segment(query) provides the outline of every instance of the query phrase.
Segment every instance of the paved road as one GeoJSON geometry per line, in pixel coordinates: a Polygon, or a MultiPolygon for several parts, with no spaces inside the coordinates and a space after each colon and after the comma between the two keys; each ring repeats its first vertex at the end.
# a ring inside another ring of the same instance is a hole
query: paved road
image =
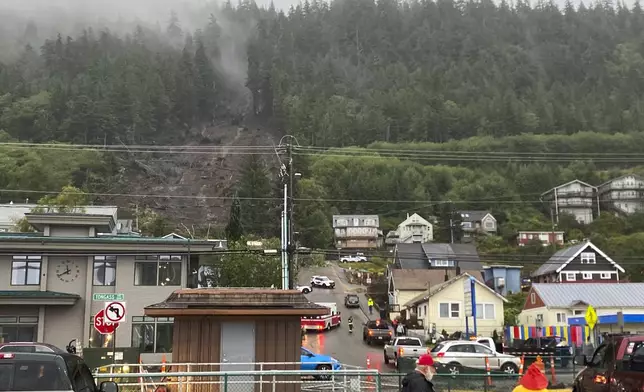
{"type": "Polygon", "coordinates": [[[369,346],[362,341],[362,323],[368,320],[366,305],[366,299],[361,295],[361,304],[365,307],[360,309],[348,309],[344,307],[344,297],[346,292],[355,292],[359,286],[348,284],[341,271],[337,265],[331,264],[324,267],[320,267],[303,270],[298,279],[298,283],[308,285],[312,275],[325,275],[336,282],[336,288],[331,290],[314,288],[312,293],[306,295],[311,302],[334,302],[338,304],[338,308],[342,315],[342,325],[336,329],[319,333],[309,333],[305,338],[303,345],[315,352],[332,356],[337,359],[343,364],[362,367],[367,367],[367,359],[369,359],[370,367],[384,371],[393,371],[393,369],[383,363],[383,351],[381,346],[369,346]],[[350,314],[354,317],[354,333],[349,334],[346,322],[350,314]]]}

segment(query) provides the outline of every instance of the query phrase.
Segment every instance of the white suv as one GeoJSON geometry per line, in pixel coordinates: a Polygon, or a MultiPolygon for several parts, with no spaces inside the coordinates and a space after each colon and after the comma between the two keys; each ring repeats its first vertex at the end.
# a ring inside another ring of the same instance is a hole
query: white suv
{"type": "Polygon", "coordinates": [[[307,294],[312,292],[312,288],[309,286],[302,285],[298,285],[297,284],[296,289],[302,292],[303,294],[307,294]]]}
{"type": "Polygon", "coordinates": [[[335,287],[335,282],[327,277],[328,276],[313,276],[311,279],[311,286],[316,287],[330,288],[331,289],[335,287]]]}

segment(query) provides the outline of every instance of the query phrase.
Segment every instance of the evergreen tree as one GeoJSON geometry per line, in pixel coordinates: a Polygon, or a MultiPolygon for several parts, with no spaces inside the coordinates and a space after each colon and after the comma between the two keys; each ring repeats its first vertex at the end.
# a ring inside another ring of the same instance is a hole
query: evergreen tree
{"type": "Polygon", "coordinates": [[[246,234],[253,234],[265,238],[269,237],[274,233],[274,229],[279,221],[278,217],[271,216],[271,212],[273,203],[270,199],[272,187],[268,169],[260,154],[249,154],[241,169],[241,174],[237,189],[237,193],[240,200],[241,214],[241,222],[246,234]]]}
{"type": "Polygon", "coordinates": [[[226,236],[229,241],[233,241],[237,242],[243,235],[243,228],[241,220],[241,204],[236,191],[233,199],[231,207],[229,221],[225,229],[226,236]]]}

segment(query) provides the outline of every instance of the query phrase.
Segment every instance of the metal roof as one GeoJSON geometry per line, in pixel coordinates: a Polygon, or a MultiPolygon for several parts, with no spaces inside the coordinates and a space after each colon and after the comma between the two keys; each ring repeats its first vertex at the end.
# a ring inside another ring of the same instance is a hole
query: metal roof
{"type": "Polygon", "coordinates": [[[533,283],[532,287],[542,300],[547,307],[570,307],[576,303],[583,302],[596,308],[619,307],[644,307],[644,283],[533,283]]]}
{"type": "Polygon", "coordinates": [[[559,250],[535,271],[531,275],[532,277],[541,276],[551,273],[555,272],[559,267],[565,263],[571,258],[579,251],[589,245],[587,242],[583,242],[576,245],[566,248],[559,250]]]}

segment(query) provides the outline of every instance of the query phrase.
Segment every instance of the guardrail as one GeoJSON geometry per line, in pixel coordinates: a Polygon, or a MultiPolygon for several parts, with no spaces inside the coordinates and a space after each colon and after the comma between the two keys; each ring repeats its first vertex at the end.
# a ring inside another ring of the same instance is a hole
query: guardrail
{"type": "MultiPolygon", "coordinates": [[[[305,392],[324,391],[330,390],[340,392],[344,391],[357,392],[365,391],[374,392],[396,392],[401,390],[404,373],[381,373],[374,369],[372,370],[301,371],[285,370],[261,371],[201,372],[137,373],[104,373],[96,375],[98,382],[109,380],[116,381],[120,387],[120,392],[269,392],[293,391],[295,384],[299,384],[300,390],[305,392]]],[[[437,374],[433,380],[436,390],[445,392],[458,391],[511,392],[518,383],[519,376],[506,374],[460,374],[456,376],[445,374],[437,374]]],[[[551,385],[549,389],[563,388],[569,385],[551,385]]]]}
{"type": "MultiPolygon", "coordinates": [[[[243,363],[239,362],[213,363],[178,363],[172,362],[150,363],[122,364],[110,364],[93,369],[95,374],[104,373],[143,373],[148,371],[163,372],[179,369],[183,371],[191,372],[218,371],[221,367],[238,366],[248,367],[252,366],[252,370],[256,371],[275,370],[291,370],[295,367],[299,367],[303,365],[331,365],[328,361],[324,362],[271,362],[243,363]]],[[[343,370],[361,370],[365,367],[344,364],[340,363],[343,370]]]]}

